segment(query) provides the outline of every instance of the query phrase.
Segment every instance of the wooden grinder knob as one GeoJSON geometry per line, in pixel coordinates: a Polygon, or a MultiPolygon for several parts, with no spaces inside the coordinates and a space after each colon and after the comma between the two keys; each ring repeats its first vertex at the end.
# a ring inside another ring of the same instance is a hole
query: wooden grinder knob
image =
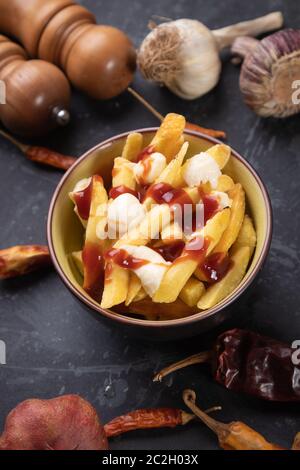
{"type": "Polygon", "coordinates": [[[136,54],[132,44],[128,37],[120,30],[111,26],[97,25],[94,15],[86,9],[70,0],[0,0],[0,31],[18,38],[30,55],[53,63],[62,68],[73,85],[93,97],[99,99],[108,99],[116,96],[126,89],[132,80],[136,64],[136,54]]]}
{"type": "Polygon", "coordinates": [[[5,104],[0,104],[0,119],[6,128],[12,132],[24,136],[35,136],[44,134],[59,125],[64,125],[68,123],[69,119],[70,86],[64,74],[54,65],[41,60],[29,60],[25,50],[20,46],[14,43],[4,36],[0,36],[0,79],[2,83],[2,92],[5,88],[5,104]]]}

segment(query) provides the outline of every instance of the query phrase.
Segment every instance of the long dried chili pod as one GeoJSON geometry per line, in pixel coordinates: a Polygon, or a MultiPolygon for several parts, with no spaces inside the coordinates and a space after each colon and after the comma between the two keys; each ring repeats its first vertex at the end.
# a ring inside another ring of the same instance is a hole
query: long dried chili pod
{"type": "Polygon", "coordinates": [[[44,267],[51,265],[51,257],[47,246],[37,245],[23,245],[21,246],[16,246],[0,250],[0,279],[6,279],[20,276],[44,267]]]}
{"type": "Polygon", "coordinates": [[[179,409],[171,408],[155,408],[153,409],[141,409],[133,411],[112,420],[104,426],[105,432],[108,438],[114,437],[127,432],[140,429],[149,429],[170,427],[170,428],[181,425],[184,425],[191,421],[195,416],[179,409]]]}
{"type": "Polygon", "coordinates": [[[238,421],[227,424],[218,421],[208,415],[196,405],[196,393],[192,390],[185,390],[183,393],[183,399],[187,407],[205,424],[217,435],[220,447],[226,450],[284,450],[284,448],[276,444],[273,444],[269,442],[259,433],[244,423],[238,421]]]}
{"type": "Polygon", "coordinates": [[[300,368],[294,364],[292,359],[294,351],[291,347],[279,341],[247,330],[233,329],[222,334],[218,337],[211,351],[196,354],[165,368],[154,377],[154,381],[160,381],[164,377],[172,372],[193,364],[210,363],[214,379],[228,389],[249,394],[269,401],[290,402],[300,402],[300,368]]]}
{"type": "Polygon", "coordinates": [[[69,156],[61,154],[57,152],[44,147],[32,146],[22,143],[16,139],[6,132],[0,129],[0,135],[1,135],[12,143],[19,148],[22,153],[30,160],[41,164],[53,167],[59,169],[66,170],[70,168],[75,162],[76,158],[69,156]]]}

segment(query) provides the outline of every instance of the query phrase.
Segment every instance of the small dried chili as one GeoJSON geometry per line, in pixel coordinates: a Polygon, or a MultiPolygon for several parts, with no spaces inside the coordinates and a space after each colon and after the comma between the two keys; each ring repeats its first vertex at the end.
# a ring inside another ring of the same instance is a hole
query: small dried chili
{"type": "Polygon", "coordinates": [[[227,424],[217,421],[209,416],[196,405],[196,393],[192,390],[185,390],[183,394],[183,399],[188,408],[205,424],[217,435],[220,447],[226,450],[286,450],[277,444],[273,444],[269,442],[259,433],[244,423],[238,421],[227,424]]]}
{"type": "Polygon", "coordinates": [[[69,169],[75,162],[76,158],[69,156],[64,155],[44,147],[29,146],[24,152],[28,159],[37,163],[38,163],[60,169],[65,170],[69,169]]]}
{"type": "Polygon", "coordinates": [[[154,380],[161,380],[165,376],[174,371],[195,363],[211,363],[214,379],[228,389],[238,392],[243,392],[269,401],[290,402],[300,402],[300,368],[293,364],[292,357],[294,351],[286,344],[250,331],[238,329],[233,329],[222,334],[217,338],[212,351],[199,353],[164,369],[155,376],[154,380]]]}
{"type": "Polygon", "coordinates": [[[41,268],[51,265],[51,257],[47,246],[33,245],[28,246],[24,245],[25,246],[16,246],[1,250],[0,251],[0,279],[6,279],[20,276],[41,268]]]}
{"type": "Polygon", "coordinates": [[[106,436],[109,438],[114,437],[127,432],[140,429],[148,429],[170,427],[174,427],[180,425],[184,425],[194,419],[194,415],[185,412],[179,409],[169,408],[158,408],[156,409],[144,409],[136,410],[122,416],[115,418],[104,426],[106,436]]]}

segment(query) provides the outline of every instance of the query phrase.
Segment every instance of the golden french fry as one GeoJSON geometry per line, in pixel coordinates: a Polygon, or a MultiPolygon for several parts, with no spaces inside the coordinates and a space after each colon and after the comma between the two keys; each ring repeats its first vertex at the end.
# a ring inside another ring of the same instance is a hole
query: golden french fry
{"type": "Polygon", "coordinates": [[[169,184],[175,188],[180,186],[182,182],[181,175],[181,167],[189,146],[189,142],[185,142],[181,148],[179,152],[176,157],[172,160],[170,162],[157,179],[154,183],[165,183],[169,184]]]}
{"type": "Polygon", "coordinates": [[[77,269],[82,276],[84,275],[84,270],[82,256],[82,251],[75,251],[77,252],[72,252],[71,255],[73,261],[77,269]]]}
{"type": "Polygon", "coordinates": [[[224,253],[228,252],[230,248],[236,240],[240,231],[243,221],[245,213],[245,193],[240,183],[235,185],[233,190],[228,193],[230,198],[232,199],[231,216],[229,224],[226,230],[223,234],[221,240],[215,248],[214,252],[220,252],[224,253]]]}
{"type": "Polygon", "coordinates": [[[206,152],[207,153],[212,157],[213,157],[216,162],[221,170],[226,166],[230,158],[231,154],[231,149],[228,145],[222,144],[218,144],[209,148],[206,152]]]}
{"type": "Polygon", "coordinates": [[[139,293],[142,289],[142,284],[140,280],[137,275],[133,272],[130,272],[129,282],[127,295],[125,303],[126,306],[130,305],[135,299],[138,295],[139,293]]]}
{"type": "Polygon", "coordinates": [[[200,299],[197,305],[199,309],[204,310],[211,308],[220,302],[228,296],[237,288],[244,276],[250,259],[250,247],[240,247],[232,257],[233,265],[231,269],[223,279],[217,283],[209,287],[204,295],[200,299]]]}
{"type": "Polygon", "coordinates": [[[179,223],[175,222],[170,223],[172,224],[166,226],[161,232],[161,240],[164,242],[168,242],[176,240],[182,240],[184,239],[184,235],[181,227],[179,223]]]}
{"type": "Polygon", "coordinates": [[[148,298],[148,296],[145,290],[143,289],[145,288],[141,288],[140,290],[135,297],[133,301],[136,302],[138,302],[145,299],[147,296],[148,298]]]}
{"type": "Polygon", "coordinates": [[[104,187],[102,178],[97,175],[92,177],[92,188],[90,212],[86,230],[84,247],[83,252],[84,276],[84,289],[94,297],[100,292],[101,283],[103,274],[103,263],[100,262],[103,252],[106,246],[106,239],[100,239],[99,237],[104,230],[107,220],[107,215],[106,211],[108,199],[107,193],[104,187]]]}
{"type": "Polygon", "coordinates": [[[257,237],[256,236],[256,232],[253,223],[252,219],[246,214],[244,218],[243,223],[238,236],[236,240],[231,249],[231,254],[233,254],[240,248],[244,246],[248,246],[250,249],[250,257],[252,257],[254,251],[256,246],[257,237]]]}
{"type": "MultiPolygon", "coordinates": [[[[78,209],[77,202],[77,197],[80,195],[79,201],[80,199],[85,197],[82,195],[86,194],[88,199],[90,195],[89,190],[90,190],[92,178],[85,178],[78,181],[73,190],[74,191],[69,192],[69,197],[73,203],[74,205],[74,211],[78,217],[82,224],[85,229],[86,227],[89,213],[83,214],[86,218],[81,217],[80,212],[78,209]]],[[[84,212],[87,212],[88,206],[87,204],[84,204],[84,212]]]]}
{"type": "Polygon", "coordinates": [[[126,143],[125,143],[122,154],[122,158],[131,161],[135,162],[137,158],[142,149],[143,143],[143,138],[142,134],[138,133],[132,133],[127,136],[126,143]]]}
{"type": "Polygon", "coordinates": [[[115,243],[114,247],[118,248],[125,244],[144,246],[152,239],[154,240],[158,238],[159,234],[165,226],[169,225],[172,219],[172,214],[170,208],[167,204],[153,206],[139,226],[131,230],[122,237],[115,243]]]}
{"type": "Polygon", "coordinates": [[[127,297],[129,280],[130,272],[114,263],[108,262],[105,269],[105,273],[104,288],[102,296],[101,307],[107,309],[119,304],[125,302],[127,297]]]}
{"type": "Polygon", "coordinates": [[[118,157],[114,159],[114,166],[112,172],[112,187],[117,187],[123,185],[130,189],[135,190],[136,186],[136,181],[133,170],[131,162],[126,159],[122,157],[118,157]]]}
{"type": "Polygon", "coordinates": [[[184,131],[186,123],[185,118],[181,115],[171,113],[167,114],[151,143],[150,146],[153,146],[155,151],[162,153],[166,157],[167,161],[169,161],[174,158],[183,142],[182,139],[182,135],[184,131]]]}
{"type": "Polygon", "coordinates": [[[231,177],[227,175],[223,174],[219,177],[218,184],[216,190],[219,191],[224,192],[228,192],[234,189],[235,184],[231,177]]]}
{"type": "Polygon", "coordinates": [[[208,282],[208,281],[207,277],[206,277],[204,272],[198,267],[197,268],[194,273],[194,275],[199,281],[204,282],[208,282]]]}
{"type": "MultiPolygon", "coordinates": [[[[175,301],[184,286],[197,268],[199,260],[187,257],[183,251],[183,254],[174,261],[165,274],[159,287],[153,298],[153,302],[164,303],[169,303],[175,301]]],[[[201,231],[199,236],[209,240],[209,244],[205,255],[209,255],[219,241],[223,233],[226,229],[229,223],[230,217],[230,209],[228,207],[222,211],[217,213],[214,217],[210,219],[201,231]]]]}
{"type": "Polygon", "coordinates": [[[37,245],[20,245],[0,250],[0,279],[7,279],[20,276],[42,268],[51,265],[51,257],[47,246],[37,245]]]}
{"type": "Polygon", "coordinates": [[[201,297],[205,292],[205,288],[204,283],[192,277],[187,281],[187,282],[181,291],[179,295],[179,298],[189,306],[192,307],[196,306],[201,297]]]}

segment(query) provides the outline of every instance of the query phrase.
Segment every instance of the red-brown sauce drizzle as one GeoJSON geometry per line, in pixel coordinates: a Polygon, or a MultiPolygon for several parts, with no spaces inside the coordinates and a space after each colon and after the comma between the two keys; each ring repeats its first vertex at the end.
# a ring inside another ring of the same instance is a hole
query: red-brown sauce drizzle
{"type": "Polygon", "coordinates": [[[173,188],[170,184],[164,183],[158,183],[151,185],[148,189],[146,193],[146,197],[151,197],[156,203],[161,204],[165,203],[171,206],[178,205],[182,207],[188,204],[192,205],[193,202],[189,195],[181,188],[173,188]]]}
{"type": "Polygon", "coordinates": [[[79,191],[75,192],[73,196],[77,209],[79,215],[83,220],[87,220],[89,217],[90,207],[91,203],[92,193],[93,180],[91,177],[91,180],[89,184],[86,188],[81,191],[79,191]]]}
{"type": "Polygon", "coordinates": [[[196,261],[200,264],[200,263],[204,261],[210,241],[208,237],[205,238],[201,237],[196,237],[190,241],[186,244],[184,249],[182,253],[182,258],[186,259],[187,257],[196,261]]]}
{"type": "Polygon", "coordinates": [[[171,242],[163,245],[159,247],[153,248],[156,252],[157,252],[167,261],[172,262],[180,256],[185,246],[185,242],[182,240],[175,240],[171,242]]]}
{"type": "Polygon", "coordinates": [[[142,150],[137,157],[136,161],[139,162],[143,160],[153,153],[155,150],[154,146],[149,145],[142,150]]]}
{"type": "Polygon", "coordinates": [[[127,193],[131,194],[139,199],[140,199],[140,193],[137,191],[131,189],[124,185],[122,185],[115,187],[111,188],[109,194],[110,198],[115,199],[119,196],[127,193]]]}
{"type": "Polygon", "coordinates": [[[210,283],[214,283],[218,282],[223,279],[232,267],[233,263],[228,254],[224,253],[213,253],[204,261],[200,268],[210,283]]]}
{"type": "Polygon", "coordinates": [[[200,194],[204,208],[204,225],[206,224],[209,219],[210,219],[218,212],[219,208],[219,204],[218,200],[214,197],[209,195],[202,191],[200,191],[200,194]]]}
{"type": "Polygon", "coordinates": [[[115,248],[108,250],[105,254],[105,259],[114,263],[126,269],[137,269],[149,263],[147,262],[149,261],[137,258],[136,258],[128,253],[126,250],[122,249],[113,249],[115,248]]]}
{"type": "Polygon", "coordinates": [[[104,275],[104,262],[102,254],[102,250],[100,245],[92,243],[86,243],[83,250],[82,257],[84,268],[84,283],[83,287],[90,296],[96,300],[100,300],[102,294],[104,275]]]}

